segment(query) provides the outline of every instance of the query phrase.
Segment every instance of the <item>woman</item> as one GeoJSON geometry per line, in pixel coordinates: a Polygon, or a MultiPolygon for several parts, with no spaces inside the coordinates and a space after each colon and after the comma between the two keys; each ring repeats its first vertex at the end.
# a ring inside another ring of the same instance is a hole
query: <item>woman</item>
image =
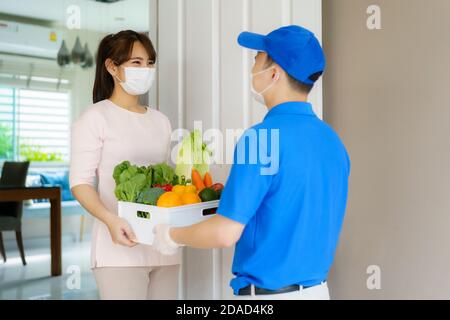
{"type": "Polygon", "coordinates": [[[169,159],[171,127],[168,118],[159,112],[139,104],[139,96],[148,92],[155,78],[156,53],[150,39],[145,35],[130,30],[107,36],[101,41],[98,51],[95,81],[93,92],[93,105],[89,107],[73,125],[72,133],[70,180],[72,191],[77,200],[95,217],[92,237],[91,258],[91,265],[102,299],[177,299],[180,252],[173,256],[160,255],[150,246],[136,244],[134,234],[128,223],[117,215],[117,201],[114,194],[115,183],[112,176],[115,166],[125,160],[140,166],[164,162],[169,159]]]}

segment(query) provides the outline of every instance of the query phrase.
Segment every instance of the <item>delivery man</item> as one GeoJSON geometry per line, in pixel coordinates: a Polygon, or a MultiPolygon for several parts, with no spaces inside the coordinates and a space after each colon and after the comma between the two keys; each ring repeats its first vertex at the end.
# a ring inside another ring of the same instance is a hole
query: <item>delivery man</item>
{"type": "Polygon", "coordinates": [[[308,94],[325,69],[325,57],[319,42],[312,32],[298,26],[287,26],[274,31],[265,36],[247,32],[241,33],[237,41],[241,46],[258,51],[253,69],[252,90],[256,98],[267,106],[268,112],[263,121],[245,132],[236,146],[233,166],[221,197],[217,215],[204,222],[189,227],[173,228],[166,225],[156,226],[154,247],[164,254],[174,254],[181,245],[199,248],[222,248],[236,245],[232,270],[235,277],[230,283],[235,295],[243,299],[330,299],[326,281],[334,256],[343,221],[346,206],[350,163],[345,147],[335,132],[315,115],[311,104],[307,102],[308,94]],[[277,155],[279,164],[267,163],[261,153],[277,155]],[[256,136],[258,148],[249,147],[256,136]]]}

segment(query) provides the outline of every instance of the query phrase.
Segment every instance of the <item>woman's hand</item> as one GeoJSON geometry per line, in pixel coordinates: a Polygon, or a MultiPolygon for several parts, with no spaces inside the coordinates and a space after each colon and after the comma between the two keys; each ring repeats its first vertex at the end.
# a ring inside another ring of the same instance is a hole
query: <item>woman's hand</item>
{"type": "Polygon", "coordinates": [[[112,239],[114,243],[129,247],[133,247],[137,245],[137,239],[130,225],[126,221],[115,214],[113,214],[106,208],[102,202],[96,189],[90,185],[84,184],[82,185],[78,185],[71,189],[73,194],[77,200],[81,203],[83,207],[95,217],[107,225],[112,239]]]}
{"type": "Polygon", "coordinates": [[[122,218],[115,215],[111,214],[110,218],[107,221],[107,225],[112,239],[114,243],[129,247],[133,247],[137,245],[137,239],[131,227],[126,220],[122,218]]]}

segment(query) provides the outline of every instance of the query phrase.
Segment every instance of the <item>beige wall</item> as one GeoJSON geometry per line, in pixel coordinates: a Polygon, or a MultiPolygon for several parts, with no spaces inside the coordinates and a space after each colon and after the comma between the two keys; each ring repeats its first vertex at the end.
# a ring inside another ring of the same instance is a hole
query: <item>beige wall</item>
{"type": "Polygon", "coordinates": [[[323,39],[329,65],[324,81],[324,117],[341,135],[351,155],[352,169],[347,215],[330,283],[333,298],[377,299],[382,298],[450,298],[450,213],[450,146],[449,142],[450,130],[449,86],[450,80],[450,43],[447,33],[450,28],[450,2],[445,0],[385,0],[323,0],[323,39]],[[373,4],[381,5],[382,15],[382,30],[370,31],[366,28],[367,7],[373,4]],[[369,291],[366,286],[366,267],[377,264],[381,269],[381,290],[369,291]]]}

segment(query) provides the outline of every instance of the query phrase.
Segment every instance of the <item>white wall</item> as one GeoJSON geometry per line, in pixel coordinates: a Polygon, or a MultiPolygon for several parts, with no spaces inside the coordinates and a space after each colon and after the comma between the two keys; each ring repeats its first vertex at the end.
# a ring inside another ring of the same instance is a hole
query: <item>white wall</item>
{"type": "Polygon", "coordinates": [[[16,0],[12,1],[0,1],[0,12],[9,15],[37,19],[44,21],[50,21],[62,26],[66,26],[66,19],[68,15],[67,8],[74,5],[80,9],[82,29],[106,33],[115,32],[126,29],[131,29],[139,31],[146,31],[148,18],[147,13],[149,2],[148,0],[124,0],[113,3],[105,3],[88,0],[16,0]]]}
{"type": "MultiPolygon", "coordinates": [[[[298,24],[310,29],[321,39],[321,1],[312,0],[154,0],[153,5],[157,10],[158,16],[159,89],[157,95],[157,105],[171,120],[172,126],[192,129],[195,120],[202,120],[204,129],[212,128],[229,129],[246,128],[261,121],[266,112],[264,107],[253,102],[249,93],[249,80],[253,59],[253,54],[237,45],[237,35],[244,30],[262,33],[266,33],[283,25],[298,24]]],[[[188,249],[184,257],[185,261],[183,273],[183,298],[191,299],[232,298],[232,293],[228,283],[231,277],[232,250],[222,250],[204,251],[188,249]]],[[[322,86],[320,81],[310,98],[318,115],[322,116],[322,86]]],[[[229,165],[217,165],[211,168],[215,181],[226,181],[229,169],[229,165]]]]}
{"type": "MultiPolygon", "coordinates": [[[[79,66],[72,66],[71,75],[72,75],[71,98],[72,121],[76,120],[85,109],[92,104],[92,92],[95,76],[95,63],[94,66],[88,69],[83,69],[79,66]]],[[[77,34],[79,34],[81,40],[83,44],[87,41],[91,54],[95,57],[99,43],[106,34],[98,32],[84,30],[78,33],[76,31],[70,31],[66,30],[66,43],[69,49],[72,50],[76,39],[77,34]]]]}

